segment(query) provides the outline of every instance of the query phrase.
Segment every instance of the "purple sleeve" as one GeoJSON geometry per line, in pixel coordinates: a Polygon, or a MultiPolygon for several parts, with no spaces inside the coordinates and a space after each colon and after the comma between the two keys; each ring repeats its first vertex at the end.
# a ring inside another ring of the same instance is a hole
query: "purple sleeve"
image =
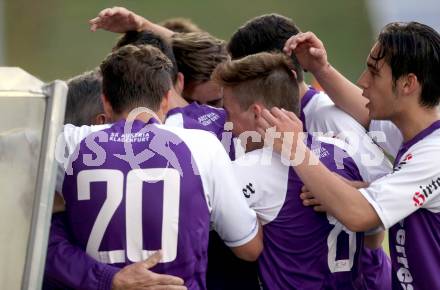
{"type": "Polygon", "coordinates": [[[68,226],[66,213],[57,213],[52,216],[52,221],[49,238],[46,263],[44,281],[44,289],[66,289],[66,287],[77,289],[89,289],[110,290],[113,277],[120,269],[97,261],[91,257],[82,249],[76,246],[71,243],[72,238],[68,230],[68,226]]]}
{"type": "Polygon", "coordinates": [[[361,267],[365,280],[368,289],[383,290],[391,289],[392,287],[391,276],[392,278],[391,269],[391,263],[389,258],[381,247],[374,250],[364,247],[361,253],[361,267]]]}

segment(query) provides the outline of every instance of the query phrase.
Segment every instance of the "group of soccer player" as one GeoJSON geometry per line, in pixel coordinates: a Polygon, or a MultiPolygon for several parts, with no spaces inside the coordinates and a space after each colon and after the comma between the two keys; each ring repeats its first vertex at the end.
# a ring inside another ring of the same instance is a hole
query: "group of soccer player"
{"type": "Polygon", "coordinates": [[[104,9],[90,22],[92,32],[101,29],[123,34],[111,52],[96,70],[70,79],[65,125],[57,145],[58,175],[43,289],[379,289],[440,289],[440,211],[440,117],[437,106],[440,100],[440,35],[434,29],[419,23],[390,23],[382,30],[368,56],[366,69],[355,86],[329,64],[323,43],[311,32],[302,33],[291,19],[275,14],[262,15],[247,22],[235,32],[227,44],[185,20],[179,19],[158,25],[122,7],[104,9]],[[304,70],[312,73],[324,91],[320,91],[304,83],[304,70]],[[384,234],[388,229],[390,259],[382,248],[384,234]]]}

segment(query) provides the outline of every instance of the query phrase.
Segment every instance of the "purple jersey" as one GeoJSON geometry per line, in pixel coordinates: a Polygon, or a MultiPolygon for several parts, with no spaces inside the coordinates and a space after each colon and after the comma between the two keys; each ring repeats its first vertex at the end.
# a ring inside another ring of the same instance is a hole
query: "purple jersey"
{"type": "MultiPolygon", "coordinates": [[[[357,165],[363,180],[367,182],[371,182],[391,172],[392,166],[381,150],[366,133],[364,128],[349,115],[338,108],[334,104],[326,94],[310,87],[301,100],[301,105],[300,118],[304,126],[304,130],[312,134],[319,132],[325,133],[343,140],[349,144],[347,151],[357,165]],[[364,161],[366,156],[370,156],[372,163],[364,161]]],[[[390,262],[382,248],[372,251],[366,248],[363,253],[362,264],[363,274],[368,285],[368,289],[375,290],[385,290],[390,288],[391,280],[391,267],[390,262]]]]}
{"type": "Polygon", "coordinates": [[[389,290],[391,286],[391,264],[390,259],[385,252],[382,247],[375,249],[371,249],[364,247],[361,254],[361,265],[362,273],[364,277],[366,285],[368,290],[389,290]]]}
{"type": "Polygon", "coordinates": [[[210,132],[212,133],[220,140],[232,161],[235,159],[235,150],[231,131],[225,130],[225,124],[227,119],[227,115],[224,109],[203,105],[194,102],[186,106],[175,108],[170,110],[167,115],[166,124],[180,127],[188,129],[198,129],[210,132]]]}
{"type": "MultiPolygon", "coordinates": [[[[315,212],[312,207],[305,207],[299,197],[303,183],[288,162],[284,163],[276,153],[267,153],[264,149],[254,151],[235,161],[236,173],[243,182],[243,193],[247,199],[249,204],[256,212],[263,225],[264,243],[264,249],[259,259],[260,277],[265,289],[365,289],[365,285],[359,268],[360,264],[359,253],[363,245],[363,234],[350,232],[332,216],[315,212]]],[[[350,180],[362,180],[357,167],[351,158],[342,150],[328,143],[313,142],[312,149],[319,158],[328,168],[350,180]]]]}
{"type": "Polygon", "coordinates": [[[205,289],[206,256],[210,216],[200,176],[196,175],[197,170],[193,169],[192,154],[186,144],[177,136],[168,131],[137,121],[132,122],[132,130],[124,131],[125,121],[116,122],[111,128],[90,135],[80,143],[78,158],[72,163],[73,174],[65,176],[63,191],[69,223],[78,245],[94,258],[104,263],[122,266],[141,261],[149,257],[153,251],[163,249],[163,262],[154,267],[151,271],[179,276],[184,279],[187,287],[191,289],[205,289]],[[137,157],[130,160],[129,151],[137,157]],[[105,158],[98,161],[102,152],[105,158]]]}
{"type": "MultiPolygon", "coordinates": [[[[146,259],[154,250],[163,249],[163,259],[151,271],[179,276],[185,280],[185,285],[190,289],[205,289],[205,281],[208,234],[210,222],[228,246],[238,248],[254,238],[258,232],[258,223],[255,212],[250,209],[241,194],[239,185],[233,174],[232,165],[222,145],[212,134],[199,130],[190,130],[155,124],[155,120],[145,123],[140,121],[128,122],[122,120],[102,131],[95,131],[93,127],[65,127],[64,138],[68,148],[75,148],[75,144],[79,144],[71,155],[71,162],[67,164],[65,177],[56,181],[63,184],[61,191],[66,201],[67,220],[76,243],[92,257],[100,262],[119,267],[146,259]]],[[[65,235],[57,230],[51,238],[47,264],[51,264],[47,276],[55,280],[56,284],[68,285],[73,288],[96,289],[109,289],[114,272],[113,268],[103,267],[66,241],[65,235]],[[72,268],[76,269],[74,277],[69,277],[72,268]],[[89,271],[87,267],[93,265],[94,271],[89,271]],[[61,274],[62,278],[56,279],[57,273],[61,274]]],[[[60,165],[58,170],[65,171],[60,165]]]]}

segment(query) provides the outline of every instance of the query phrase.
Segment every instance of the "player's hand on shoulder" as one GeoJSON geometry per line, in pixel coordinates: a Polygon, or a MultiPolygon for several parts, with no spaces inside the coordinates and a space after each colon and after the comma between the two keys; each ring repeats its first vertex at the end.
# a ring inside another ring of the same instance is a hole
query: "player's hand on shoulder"
{"type": "Polygon", "coordinates": [[[142,261],[126,266],[116,273],[112,282],[112,290],[132,290],[137,289],[160,290],[184,290],[188,289],[184,286],[184,282],[181,278],[169,275],[159,274],[150,271],[149,269],[155,266],[160,260],[162,256],[160,251],[158,251],[146,260],[142,261]]]}
{"type": "Polygon", "coordinates": [[[129,31],[138,31],[142,29],[143,25],[147,20],[141,16],[123,7],[113,7],[104,9],[94,18],[89,21],[91,31],[96,31],[97,29],[101,29],[117,33],[123,33],[129,31]]]}
{"type": "Polygon", "coordinates": [[[286,42],[284,48],[284,52],[289,55],[294,53],[302,67],[303,68],[313,73],[313,74],[317,73],[328,66],[327,55],[325,48],[321,40],[312,32],[306,32],[302,33],[299,33],[289,38],[286,42]]]}

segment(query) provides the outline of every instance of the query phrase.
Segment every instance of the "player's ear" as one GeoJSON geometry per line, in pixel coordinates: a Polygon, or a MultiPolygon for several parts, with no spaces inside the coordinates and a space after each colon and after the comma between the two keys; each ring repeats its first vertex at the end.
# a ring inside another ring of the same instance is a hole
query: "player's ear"
{"type": "Polygon", "coordinates": [[[177,77],[177,79],[174,85],[174,87],[177,93],[180,95],[182,94],[184,87],[184,75],[180,72],[178,72],[177,77]]]}
{"type": "Polygon", "coordinates": [[[261,104],[257,103],[255,103],[251,105],[251,109],[254,116],[255,121],[256,120],[260,118],[263,108],[261,104]]]}
{"type": "Polygon", "coordinates": [[[112,118],[113,114],[113,110],[111,105],[107,97],[103,94],[101,94],[101,100],[103,105],[104,113],[110,121],[112,118]]]}
{"type": "Polygon", "coordinates": [[[413,95],[417,90],[421,89],[418,79],[416,75],[412,73],[407,74],[409,75],[402,76],[398,79],[397,84],[397,86],[400,86],[401,92],[405,95],[413,95]]]}
{"type": "Polygon", "coordinates": [[[99,114],[95,116],[93,121],[93,125],[100,125],[104,124],[109,123],[109,119],[107,115],[104,113],[100,113],[102,114],[99,114]]]}
{"type": "Polygon", "coordinates": [[[297,79],[297,72],[295,70],[291,69],[291,72],[295,79],[297,79]]]}

